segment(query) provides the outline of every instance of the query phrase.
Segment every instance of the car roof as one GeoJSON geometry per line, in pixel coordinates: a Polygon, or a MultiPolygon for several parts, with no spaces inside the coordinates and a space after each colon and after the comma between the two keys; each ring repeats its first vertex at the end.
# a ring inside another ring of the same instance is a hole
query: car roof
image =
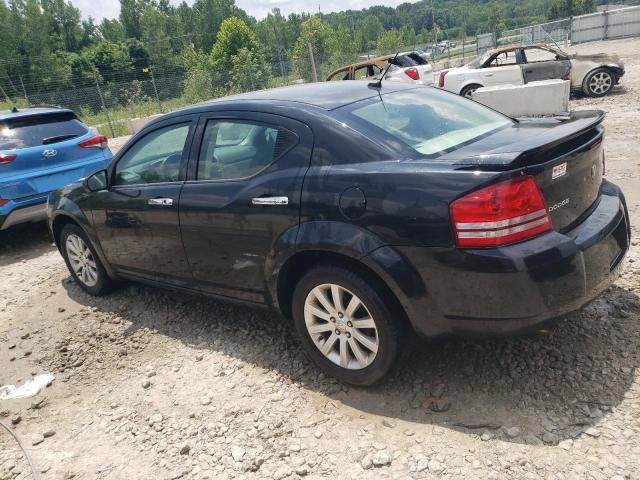
{"type": "Polygon", "coordinates": [[[207,110],[211,106],[222,107],[254,102],[267,102],[303,106],[311,106],[326,110],[332,110],[348,104],[383,94],[403,90],[415,88],[413,84],[404,84],[400,82],[383,82],[380,90],[368,86],[370,80],[356,80],[345,82],[320,82],[262,90],[220,98],[202,103],[174,112],[181,114],[194,113],[207,110]]]}
{"type": "Polygon", "coordinates": [[[482,56],[489,56],[497,53],[513,51],[524,49],[540,48],[547,49],[560,52],[559,48],[545,44],[531,44],[529,45],[521,45],[505,47],[493,49],[486,52],[482,56]]]}
{"type": "Polygon", "coordinates": [[[12,110],[0,110],[0,121],[29,116],[36,115],[45,115],[59,113],[74,113],[71,110],[62,108],[54,107],[28,107],[26,108],[15,108],[12,110]]]}

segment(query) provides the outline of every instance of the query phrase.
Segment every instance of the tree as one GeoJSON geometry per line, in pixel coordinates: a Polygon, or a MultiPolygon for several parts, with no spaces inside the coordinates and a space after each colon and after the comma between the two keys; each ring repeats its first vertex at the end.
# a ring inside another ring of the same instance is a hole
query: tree
{"type": "Polygon", "coordinates": [[[361,38],[363,43],[360,47],[365,51],[375,48],[378,39],[384,29],[382,24],[376,15],[368,15],[359,23],[359,28],[362,34],[361,38]]]}
{"type": "Polygon", "coordinates": [[[193,41],[196,47],[203,51],[210,51],[216,39],[219,30],[224,20],[233,16],[247,21],[248,17],[244,11],[235,6],[234,0],[196,0],[193,5],[192,9],[193,13],[193,41]]]}
{"type": "Polygon", "coordinates": [[[293,51],[293,58],[296,71],[299,76],[308,80],[313,80],[309,47],[311,44],[317,71],[319,66],[329,59],[332,53],[331,48],[331,32],[327,25],[317,17],[309,17],[302,25],[300,34],[295,44],[293,51]]]}
{"type": "Polygon", "coordinates": [[[120,0],[120,21],[123,26],[125,34],[128,38],[141,38],[140,17],[142,8],[142,4],[141,0],[120,0]]]}
{"type": "Polygon", "coordinates": [[[377,53],[380,55],[395,53],[403,49],[404,45],[402,34],[397,30],[391,30],[383,32],[379,37],[377,44],[377,53]]]}
{"type": "Polygon", "coordinates": [[[255,34],[244,21],[236,17],[230,17],[222,22],[210,55],[210,63],[214,69],[220,72],[228,72],[232,66],[232,57],[238,54],[241,49],[245,49],[251,52],[258,52],[260,49],[260,45],[255,34]]]}
{"type": "Polygon", "coordinates": [[[126,33],[124,27],[120,21],[116,19],[111,19],[105,18],[98,27],[98,31],[101,39],[108,42],[115,43],[123,41],[127,39],[126,33]]]}
{"type": "Polygon", "coordinates": [[[231,89],[242,91],[248,91],[266,88],[270,77],[269,67],[264,57],[260,52],[246,48],[240,48],[235,55],[233,55],[231,61],[232,65],[231,72],[231,89]]]}

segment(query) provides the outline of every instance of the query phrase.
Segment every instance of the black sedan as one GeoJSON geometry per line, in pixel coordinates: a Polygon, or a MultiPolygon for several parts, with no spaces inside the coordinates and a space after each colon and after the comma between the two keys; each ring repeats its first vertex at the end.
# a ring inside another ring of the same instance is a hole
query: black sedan
{"type": "Polygon", "coordinates": [[[117,279],[128,279],[272,308],[291,318],[309,355],[325,372],[353,384],[370,384],[384,377],[410,334],[430,336],[452,333],[499,334],[531,329],[586,304],[610,285],[629,246],[630,231],[624,198],[618,187],[604,179],[602,112],[579,112],[563,119],[514,120],[457,95],[435,89],[402,84],[373,85],[356,81],[305,85],[224,98],[170,113],[147,125],[122,148],[106,170],[51,194],[48,205],[50,229],[75,281],[86,291],[97,296],[106,293],[117,279]]]}

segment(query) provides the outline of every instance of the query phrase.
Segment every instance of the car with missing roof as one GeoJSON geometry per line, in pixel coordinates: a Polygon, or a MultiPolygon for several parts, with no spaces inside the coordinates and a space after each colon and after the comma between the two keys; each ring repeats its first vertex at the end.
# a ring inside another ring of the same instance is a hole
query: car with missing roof
{"type": "Polygon", "coordinates": [[[440,71],[438,79],[438,86],[451,92],[470,97],[477,88],[501,85],[521,85],[541,80],[558,79],[570,80],[570,87],[572,92],[594,97],[601,97],[610,93],[625,73],[624,63],[615,55],[602,54],[582,55],[569,55],[557,48],[544,45],[529,45],[525,46],[508,47],[491,50],[480,56],[464,66],[440,71]]]}
{"type": "Polygon", "coordinates": [[[46,203],[50,192],[78,179],[92,174],[108,165],[112,156],[107,144],[107,138],[97,134],[81,122],[71,110],[54,107],[29,107],[0,112],[0,231],[21,223],[46,220],[46,203]]]}
{"type": "Polygon", "coordinates": [[[423,55],[414,51],[409,52],[403,52],[396,54],[370,58],[348,65],[336,69],[328,75],[326,81],[345,80],[379,79],[382,74],[386,71],[384,79],[387,81],[411,83],[422,85],[429,85],[433,84],[433,67],[423,55]]]}
{"type": "Polygon", "coordinates": [[[56,244],[78,286],[93,295],[107,294],[116,279],[127,279],[275,310],[291,320],[309,357],[327,373],[349,383],[367,385],[382,379],[415,334],[430,337],[447,334],[505,334],[536,328],[593,300],[615,280],[631,240],[625,199],[619,188],[604,178],[604,135],[602,111],[580,111],[563,118],[511,119],[480,104],[439,89],[403,83],[352,81],[308,84],[222,98],[167,114],[147,124],[117,153],[107,169],[53,193],[48,203],[49,225],[56,244]]]}

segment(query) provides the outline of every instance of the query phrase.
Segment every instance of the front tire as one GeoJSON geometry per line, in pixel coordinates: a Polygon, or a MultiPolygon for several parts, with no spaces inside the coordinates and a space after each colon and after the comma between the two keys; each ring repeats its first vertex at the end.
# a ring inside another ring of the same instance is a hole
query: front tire
{"type": "Polygon", "coordinates": [[[296,329],[308,355],[325,373],[346,383],[357,385],[371,385],[382,379],[392,367],[398,354],[400,327],[393,315],[394,308],[380,293],[381,289],[360,275],[337,266],[325,266],[312,269],[301,278],[295,289],[293,297],[293,316],[296,329]]]}
{"type": "Polygon", "coordinates": [[[72,224],[67,224],[63,229],[60,236],[61,253],[73,278],[80,287],[91,295],[100,296],[109,292],[112,288],[113,282],[108,275],[88,238],[83,230],[77,226],[72,224]]]}
{"type": "Polygon", "coordinates": [[[583,91],[587,96],[594,97],[602,97],[610,93],[615,84],[615,76],[608,68],[597,68],[588,74],[583,81],[583,91]]]}

